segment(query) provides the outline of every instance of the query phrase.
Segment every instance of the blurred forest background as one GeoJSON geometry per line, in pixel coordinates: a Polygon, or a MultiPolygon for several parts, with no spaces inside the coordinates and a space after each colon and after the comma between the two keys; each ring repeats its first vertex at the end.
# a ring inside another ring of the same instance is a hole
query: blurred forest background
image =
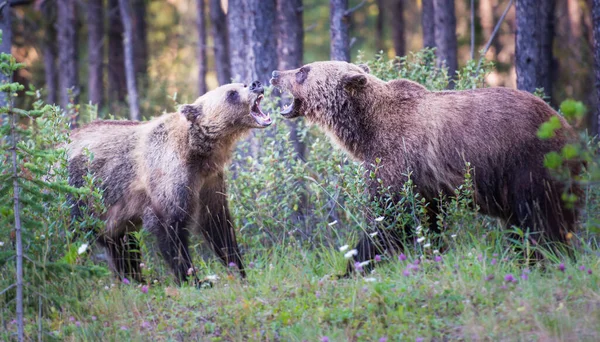
{"type": "MultiPolygon", "coordinates": [[[[3,3],[1,12],[4,35],[15,58],[28,66],[15,74],[15,81],[41,89],[48,103],[57,103],[65,108],[69,99],[67,89],[72,89],[74,103],[98,105],[100,118],[110,113],[118,117],[147,118],[174,109],[174,94],[180,103],[193,101],[195,97],[232,79],[247,82],[257,78],[266,83],[272,69],[293,68],[317,60],[340,59],[355,61],[359,52],[368,60],[380,51],[388,57],[403,56],[427,46],[437,48],[438,57],[446,61],[451,73],[471,59],[477,59],[487,42],[491,43],[484,57],[495,62],[495,69],[486,79],[487,85],[518,88],[517,74],[530,74],[531,82],[522,81],[519,88],[531,91],[543,87],[549,102],[555,106],[568,97],[581,101],[591,108],[597,108],[597,95],[594,89],[594,50],[592,0],[520,0],[518,7],[513,0],[333,0],[329,2],[313,0],[265,1],[241,0],[11,0],[3,3]],[[528,59],[519,65],[517,32],[521,32],[522,60],[528,59]],[[500,22],[498,30],[491,42],[495,25],[500,22]],[[129,68],[134,82],[127,83],[129,68]]],[[[597,133],[597,115],[588,115],[587,126],[597,133]]],[[[72,108],[72,114],[85,116],[85,106],[72,108]]]]}

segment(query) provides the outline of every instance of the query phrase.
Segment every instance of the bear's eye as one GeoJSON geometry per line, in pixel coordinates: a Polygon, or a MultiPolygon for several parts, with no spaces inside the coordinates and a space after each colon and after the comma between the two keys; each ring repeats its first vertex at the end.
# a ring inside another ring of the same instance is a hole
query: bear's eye
{"type": "Polygon", "coordinates": [[[306,79],[308,75],[309,70],[310,69],[306,67],[302,67],[296,74],[296,81],[298,84],[302,84],[306,79]]]}
{"type": "Polygon", "coordinates": [[[229,103],[235,103],[239,102],[239,93],[235,90],[231,90],[227,92],[226,98],[229,103]]]}

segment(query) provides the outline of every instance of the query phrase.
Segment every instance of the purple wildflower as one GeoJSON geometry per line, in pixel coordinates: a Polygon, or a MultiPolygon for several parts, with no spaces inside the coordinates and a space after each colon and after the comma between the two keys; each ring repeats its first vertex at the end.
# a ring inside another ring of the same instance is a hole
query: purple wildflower
{"type": "Polygon", "coordinates": [[[129,329],[128,328],[127,326],[121,326],[121,328],[120,329],[125,331],[129,329]]]}
{"type": "Polygon", "coordinates": [[[70,318],[69,316],[69,321],[72,322],[76,321],[75,320],[75,319],[72,315],[70,318]]]}
{"type": "Polygon", "coordinates": [[[407,269],[406,268],[403,272],[403,275],[408,277],[409,275],[410,277],[410,271],[407,269]]]}
{"type": "Polygon", "coordinates": [[[424,338],[420,337],[419,337],[415,339],[415,342],[423,342],[424,340],[424,338]]]}
{"type": "Polygon", "coordinates": [[[514,282],[516,281],[515,277],[511,274],[507,274],[504,278],[505,282],[514,282]]]}
{"type": "Polygon", "coordinates": [[[590,276],[592,273],[592,269],[588,269],[587,272],[590,276]]]}
{"type": "Polygon", "coordinates": [[[399,261],[405,261],[407,258],[405,254],[403,253],[401,253],[398,257],[399,261]]]}
{"type": "Polygon", "coordinates": [[[321,292],[320,291],[316,291],[315,294],[316,298],[320,298],[321,296],[321,292]]]}
{"type": "Polygon", "coordinates": [[[483,255],[481,254],[479,254],[477,258],[479,262],[482,262],[483,260],[483,255]]]}
{"type": "Polygon", "coordinates": [[[231,262],[227,265],[231,268],[234,268],[238,266],[233,262],[231,262]]]}
{"type": "Polygon", "coordinates": [[[375,261],[378,262],[382,261],[381,260],[381,256],[380,255],[376,255],[375,257],[375,261]]]}
{"type": "Polygon", "coordinates": [[[564,272],[565,270],[565,265],[566,264],[562,263],[558,266],[559,271],[564,272]]]}
{"type": "Polygon", "coordinates": [[[578,268],[582,271],[585,271],[586,269],[587,268],[583,265],[582,265],[578,268]]]}
{"type": "Polygon", "coordinates": [[[92,321],[96,321],[97,319],[97,317],[95,316],[91,316],[92,321]]]}
{"type": "Polygon", "coordinates": [[[123,278],[122,282],[127,285],[131,284],[130,283],[130,282],[127,278],[123,278]]]}
{"type": "Polygon", "coordinates": [[[322,338],[321,336],[321,342],[329,342],[329,338],[327,336],[323,336],[322,338]]]}
{"type": "Polygon", "coordinates": [[[440,262],[442,261],[442,257],[440,255],[436,255],[434,259],[435,262],[440,262]]]}
{"type": "Polygon", "coordinates": [[[255,264],[252,260],[248,265],[249,268],[252,269],[255,267],[255,264]]]}
{"type": "Polygon", "coordinates": [[[493,258],[491,261],[491,265],[496,265],[497,261],[496,258],[493,258]]]}
{"type": "Polygon", "coordinates": [[[142,322],[141,326],[143,329],[147,329],[151,328],[151,323],[147,321],[143,321],[145,322],[142,322]]]}
{"type": "Polygon", "coordinates": [[[141,292],[145,294],[148,293],[149,288],[148,285],[143,285],[141,288],[141,292]]]}
{"type": "Polygon", "coordinates": [[[355,266],[356,271],[361,272],[363,271],[363,268],[360,262],[355,262],[354,266],[355,266]]]}
{"type": "Polygon", "coordinates": [[[385,337],[381,337],[379,340],[379,342],[387,342],[387,337],[383,336],[385,337]]]}
{"type": "Polygon", "coordinates": [[[494,275],[492,274],[490,275],[489,275],[485,277],[485,281],[490,281],[494,279],[494,275]]]}
{"type": "Polygon", "coordinates": [[[76,327],[80,327],[81,326],[81,322],[80,321],[76,321],[75,323],[76,327]]]}
{"type": "Polygon", "coordinates": [[[524,280],[528,280],[528,276],[527,273],[523,272],[521,276],[522,279],[524,280]]]}

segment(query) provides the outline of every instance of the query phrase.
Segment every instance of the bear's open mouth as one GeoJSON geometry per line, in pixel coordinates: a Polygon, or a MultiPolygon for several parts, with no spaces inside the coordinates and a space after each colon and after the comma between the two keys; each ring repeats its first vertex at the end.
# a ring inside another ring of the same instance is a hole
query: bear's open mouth
{"type": "Polygon", "coordinates": [[[282,94],[282,109],[280,110],[280,114],[286,118],[293,118],[298,116],[299,112],[298,112],[301,105],[301,100],[292,96],[289,92],[287,94],[283,95],[282,94]],[[283,103],[287,102],[289,101],[288,105],[284,105],[283,103]]]}
{"type": "Polygon", "coordinates": [[[260,102],[265,97],[261,94],[255,100],[250,113],[251,115],[260,126],[265,127],[269,126],[272,122],[272,120],[269,114],[265,114],[261,109],[260,106],[260,102]]]}

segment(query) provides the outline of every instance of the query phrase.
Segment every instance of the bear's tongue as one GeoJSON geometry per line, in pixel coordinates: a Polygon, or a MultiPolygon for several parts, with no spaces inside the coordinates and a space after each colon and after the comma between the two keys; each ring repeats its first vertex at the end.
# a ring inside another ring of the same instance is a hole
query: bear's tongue
{"type": "Polygon", "coordinates": [[[255,101],[251,109],[251,114],[258,124],[264,127],[268,126],[273,122],[268,114],[263,113],[260,107],[260,103],[263,97],[263,95],[259,95],[255,101]]]}

